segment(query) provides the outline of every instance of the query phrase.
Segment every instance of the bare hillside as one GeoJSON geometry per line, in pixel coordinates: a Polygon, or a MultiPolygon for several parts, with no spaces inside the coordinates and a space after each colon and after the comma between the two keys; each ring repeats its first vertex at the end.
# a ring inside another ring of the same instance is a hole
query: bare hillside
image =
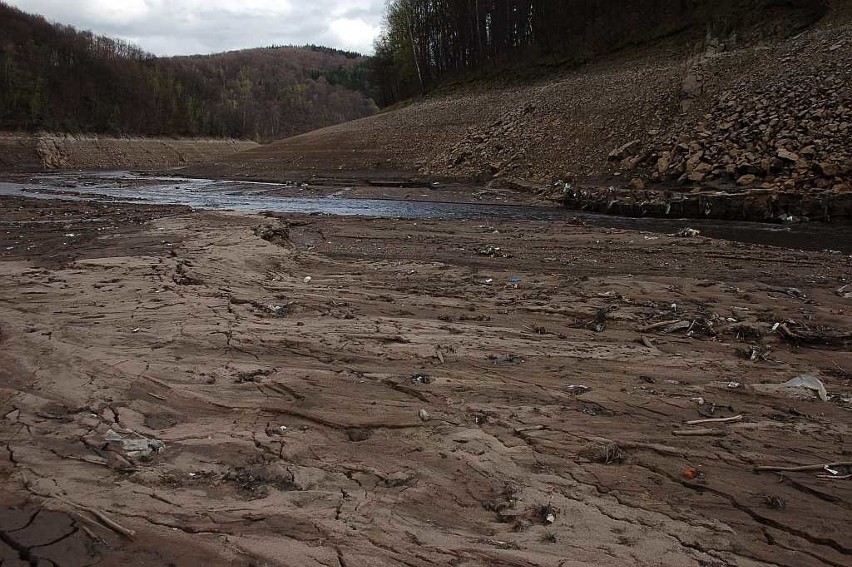
{"type": "Polygon", "coordinates": [[[819,23],[792,35],[745,45],[736,36],[707,39],[695,45],[676,40],[620,53],[534,84],[495,89],[479,83],[371,117],[297,136],[226,159],[205,172],[241,177],[276,178],[293,171],[394,169],[432,176],[474,177],[483,180],[525,180],[554,191],[555,181],[570,181],[573,187],[604,187],[620,199],[636,198],[636,191],[655,191],[792,192],[801,195],[845,194],[851,191],[852,155],[849,139],[852,116],[852,28],[847,8],[836,8],[819,23]]]}

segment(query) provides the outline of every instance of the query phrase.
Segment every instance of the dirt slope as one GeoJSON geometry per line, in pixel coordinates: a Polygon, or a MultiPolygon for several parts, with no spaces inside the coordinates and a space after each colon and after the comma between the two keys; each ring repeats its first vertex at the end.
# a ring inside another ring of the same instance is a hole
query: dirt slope
{"type": "MultiPolygon", "coordinates": [[[[293,171],[357,170],[387,168],[429,175],[531,180],[543,188],[560,179],[581,186],[625,188],[618,199],[634,199],[641,190],[787,192],[814,197],[852,192],[852,25],[847,11],[836,9],[823,22],[794,36],[742,47],[735,38],[709,39],[696,48],[675,41],[622,53],[538,84],[498,89],[473,87],[447,95],[431,97],[397,110],[278,142],[230,158],[205,171],[223,175],[272,179],[293,171]]],[[[834,216],[851,215],[846,206],[834,216]]]]}

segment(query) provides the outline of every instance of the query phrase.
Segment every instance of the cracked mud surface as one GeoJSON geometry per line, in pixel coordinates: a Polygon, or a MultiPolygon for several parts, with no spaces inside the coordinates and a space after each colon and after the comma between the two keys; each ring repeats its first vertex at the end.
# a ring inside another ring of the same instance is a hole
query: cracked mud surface
{"type": "Polygon", "coordinates": [[[91,211],[82,205],[2,199],[0,208],[0,364],[0,562],[4,565],[232,564],[354,567],[362,565],[462,565],[572,566],[593,565],[748,566],[848,565],[852,551],[852,482],[826,471],[754,472],[755,465],[790,466],[850,462],[851,300],[834,292],[852,279],[852,260],[843,256],[586,227],[568,222],[403,221],[292,215],[277,217],[107,205],[91,211]],[[831,396],[825,403],[808,391],[773,387],[803,373],[821,378],[831,396]],[[110,430],[126,439],[160,439],[166,448],[149,456],[131,453],[107,439],[110,430]],[[815,330],[833,339],[813,344],[787,339],[771,328],[784,320],[789,328],[815,330]],[[74,224],[95,215],[113,229],[98,231],[74,224]],[[688,426],[686,420],[739,416],[739,421],[688,426]],[[660,323],[691,321],[690,328],[663,334],[660,323]],[[715,430],[707,436],[672,435],[701,427],[715,430]],[[488,246],[499,247],[501,255],[481,255],[488,246]],[[761,356],[743,356],[757,346],[761,356]]]}

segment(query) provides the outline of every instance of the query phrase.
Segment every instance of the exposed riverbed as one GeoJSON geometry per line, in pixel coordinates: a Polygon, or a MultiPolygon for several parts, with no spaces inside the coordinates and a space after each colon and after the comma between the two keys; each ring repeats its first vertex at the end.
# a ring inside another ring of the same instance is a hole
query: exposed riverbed
{"type": "Polygon", "coordinates": [[[690,226],[708,237],[806,250],[833,250],[847,254],[852,253],[852,226],[843,224],[830,225],[821,223],[779,224],[693,219],[632,218],[566,210],[557,206],[521,206],[502,196],[483,196],[472,190],[468,200],[459,202],[459,191],[439,185],[407,186],[389,182],[386,187],[371,185],[369,194],[374,198],[361,198],[358,185],[347,186],[337,182],[316,185],[303,183],[268,183],[144,175],[125,171],[112,172],[70,172],[38,175],[0,182],[0,195],[46,199],[76,200],[89,199],[156,205],[182,205],[204,210],[262,211],[390,218],[457,219],[574,220],[591,226],[638,230],[669,234],[690,226]]]}

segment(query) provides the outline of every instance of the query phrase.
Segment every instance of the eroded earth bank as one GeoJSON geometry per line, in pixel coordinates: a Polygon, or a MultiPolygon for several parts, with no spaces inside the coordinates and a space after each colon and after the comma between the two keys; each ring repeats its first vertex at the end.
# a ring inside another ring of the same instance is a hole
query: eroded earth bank
{"type": "Polygon", "coordinates": [[[0,557],[4,565],[181,565],[214,564],[354,567],[364,565],[667,565],[672,566],[847,565],[852,551],[850,456],[852,266],[848,256],[589,227],[579,222],[390,220],[191,211],[187,209],[6,199],[0,200],[0,470],[0,557]],[[777,386],[801,374],[820,379],[827,389],[824,402],[812,390],[777,386]],[[755,471],[755,466],[808,467],[811,471],[755,471]],[[736,419],[688,425],[689,420],[736,419]]]}

